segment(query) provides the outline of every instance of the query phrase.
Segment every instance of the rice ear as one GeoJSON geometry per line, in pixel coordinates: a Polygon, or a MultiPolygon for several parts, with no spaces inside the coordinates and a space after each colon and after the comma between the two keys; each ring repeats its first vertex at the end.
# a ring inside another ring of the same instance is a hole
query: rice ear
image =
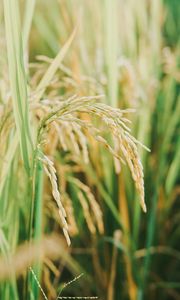
{"type": "Polygon", "coordinates": [[[61,196],[58,188],[57,181],[56,170],[52,161],[45,155],[44,155],[38,159],[41,160],[43,164],[44,168],[45,171],[50,180],[52,188],[52,194],[57,204],[61,222],[64,235],[66,239],[68,245],[69,247],[71,243],[68,231],[68,225],[66,219],[66,213],[61,201],[61,196]]]}
{"type": "Polygon", "coordinates": [[[62,130],[61,141],[63,148],[72,151],[75,155],[79,156],[80,154],[79,144],[82,145],[84,159],[87,164],[88,157],[87,146],[88,139],[82,132],[85,130],[97,141],[103,145],[111,153],[115,160],[115,164],[119,173],[120,168],[120,164],[126,162],[129,168],[137,190],[139,194],[141,207],[145,213],[146,211],[146,207],[144,199],[144,182],[143,167],[141,163],[137,148],[137,145],[142,145],[130,134],[130,130],[127,124],[127,118],[123,117],[130,110],[122,110],[114,108],[102,103],[98,103],[94,102],[100,97],[81,97],[73,96],[68,99],[60,103],[59,107],[54,110],[52,110],[43,118],[39,127],[39,132],[38,141],[40,142],[44,129],[52,123],[57,125],[58,131],[62,130]],[[104,135],[103,128],[97,128],[93,122],[85,122],[79,117],[79,113],[84,113],[94,117],[98,118],[101,123],[108,131],[114,141],[114,145],[111,144],[104,135]],[[65,142],[64,133],[64,128],[66,131],[68,127],[68,132],[65,134],[70,136],[69,141],[65,142]],[[68,148],[68,144],[72,144],[72,147],[68,148]]]}

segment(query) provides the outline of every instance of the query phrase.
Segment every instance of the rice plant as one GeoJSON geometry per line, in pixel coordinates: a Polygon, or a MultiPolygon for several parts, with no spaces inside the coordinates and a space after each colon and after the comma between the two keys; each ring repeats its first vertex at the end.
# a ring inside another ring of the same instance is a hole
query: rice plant
{"type": "Polygon", "coordinates": [[[138,299],[179,299],[180,253],[178,249],[179,233],[179,173],[180,157],[179,120],[180,112],[179,89],[179,37],[178,0],[132,1],[71,0],[37,1],[4,0],[0,5],[0,44],[1,48],[0,65],[0,201],[0,299],[97,299],[138,299]],[[76,280],[81,273],[85,274],[80,280],[76,280]]]}

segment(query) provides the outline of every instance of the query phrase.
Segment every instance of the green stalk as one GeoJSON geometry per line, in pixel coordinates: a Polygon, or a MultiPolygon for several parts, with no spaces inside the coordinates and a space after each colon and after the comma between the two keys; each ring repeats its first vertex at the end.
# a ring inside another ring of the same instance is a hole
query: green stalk
{"type": "Polygon", "coordinates": [[[147,253],[144,259],[143,277],[142,280],[141,285],[138,290],[137,299],[138,300],[143,300],[144,298],[144,293],[147,282],[147,277],[149,272],[151,256],[150,258],[150,252],[149,250],[153,242],[154,234],[156,223],[156,211],[158,195],[157,190],[159,186],[157,182],[156,189],[156,190],[152,199],[152,206],[150,210],[150,214],[148,222],[147,239],[146,245],[147,253]]]}
{"type": "MultiPolygon", "coordinates": [[[[32,197],[31,208],[30,218],[29,235],[30,241],[32,238],[38,243],[39,243],[41,239],[42,235],[42,215],[43,203],[42,199],[43,189],[43,168],[42,164],[39,160],[35,168],[35,183],[34,192],[32,197]]],[[[26,294],[27,299],[38,299],[39,295],[39,288],[32,274],[29,274],[28,278],[27,279],[27,296],[26,294]]],[[[41,273],[41,263],[37,262],[36,263],[33,267],[33,269],[39,281],[40,281],[41,273]]]]}
{"type": "Polygon", "coordinates": [[[171,192],[175,184],[176,180],[178,176],[179,169],[180,163],[180,136],[179,136],[177,144],[176,152],[175,153],[174,158],[170,166],[166,180],[165,186],[167,194],[170,195],[171,192]]]}
{"type": "MultiPolygon", "coordinates": [[[[39,161],[38,160],[37,167],[36,177],[35,196],[35,211],[34,216],[35,214],[34,234],[34,238],[36,242],[40,242],[42,235],[42,215],[43,203],[42,199],[43,187],[43,167],[41,162],[39,161]]],[[[33,277],[31,282],[32,290],[35,299],[38,299],[39,297],[39,288],[34,278],[33,277]]],[[[33,268],[38,279],[40,281],[41,276],[41,272],[42,264],[39,262],[37,262],[34,266],[33,268]]]]}
{"type": "Polygon", "coordinates": [[[16,0],[4,0],[4,13],[6,34],[7,50],[8,57],[9,75],[12,95],[14,116],[22,155],[26,171],[30,175],[31,156],[33,147],[30,129],[29,116],[28,104],[27,89],[27,83],[23,58],[22,40],[21,36],[20,23],[19,2],[16,0]]]}
{"type": "Polygon", "coordinates": [[[117,0],[105,0],[105,15],[104,19],[105,27],[105,39],[106,37],[105,46],[105,51],[106,63],[108,79],[108,96],[107,103],[113,107],[117,107],[118,105],[118,84],[117,77],[118,79],[117,58],[117,53],[118,47],[117,43],[118,39],[117,30],[118,26],[117,17],[117,0]]]}
{"type": "MultiPolygon", "coordinates": [[[[104,4],[104,34],[105,42],[104,40],[105,56],[105,64],[107,75],[108,82],[107,85],[107,90],[106,103],[114,107],[118,107],[118,74],[117,61],[118,47],[117,43],[118,39],[117,28],[118,28],[117,15],[117,0],[105,0],[103,6],[104,4]]],[[[114,178],[115,177],[114,172],[113,162],[102,149],[102,164],[104,172],[104,180],[106,185],[108,189],[108,194],[112,197],[115,190],[116,184],[114,178]]],[[[106,202],[111,205],[112,201],[106,202]]]]}
{"type": "Polygon", "coordinates": [[[25,51],[28,43],[29,37],[32,21],[34,11],[36,0],[26,0],[25,12],[23,28],[23,49],[25,53],[25,51]]]}

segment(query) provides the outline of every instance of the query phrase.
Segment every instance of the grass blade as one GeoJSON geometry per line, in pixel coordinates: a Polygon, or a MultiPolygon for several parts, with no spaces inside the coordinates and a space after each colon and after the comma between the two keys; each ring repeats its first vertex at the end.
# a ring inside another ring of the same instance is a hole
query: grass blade
{"type": "Polygon", "coordinates": [[[10,81],[13,103],[14,116],[20,144],[23,159],[26,170],[29,174],[30,170],[30,160],[32,148],[32,141],[30,132],[29,117],[28,107],[27,90],[27,84],[25,70],[24,66],[22,44],[22,40],[20,32],[20,25],[19,4],[17,0],[4,0],[4,12],[5,22],[6,36],[8,59],[9,73],[10,81]]]}

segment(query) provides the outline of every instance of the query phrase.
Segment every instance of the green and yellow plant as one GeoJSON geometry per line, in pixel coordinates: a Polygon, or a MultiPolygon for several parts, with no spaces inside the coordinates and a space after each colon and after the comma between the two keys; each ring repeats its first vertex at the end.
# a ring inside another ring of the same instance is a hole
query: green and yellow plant
{"type": "Polygon", "coordinates": [[[179,69],[178,12],[176,0],[167,1],[121,1],[55,0],[51,2],[39,0],[35,1],[4,0],[0,5],[1,34],[0,39],[1,52],[0,63],[0,142],[1,148],[0,171],[0,299],[42,299],[37,281],[41,284],[49,300],[56,298],[63,285],[73,273],[75,277],[83,271],[86,275],[83,280],[64,291],[64,298],[69,296],[68,291],[75,297],[97,296],[101,299],[179,299],[179,278],[178,224],[179,216],[177,199],[179,195],[178,176],[180,158],[179,151],[179,69]],[[147,214],[141,214],[139,200],[143,209],[147,214]],[[36,278],[28,270],[31,266],[36,278]],[[62,232],[66,238],[61,238],[62,232]]]}

